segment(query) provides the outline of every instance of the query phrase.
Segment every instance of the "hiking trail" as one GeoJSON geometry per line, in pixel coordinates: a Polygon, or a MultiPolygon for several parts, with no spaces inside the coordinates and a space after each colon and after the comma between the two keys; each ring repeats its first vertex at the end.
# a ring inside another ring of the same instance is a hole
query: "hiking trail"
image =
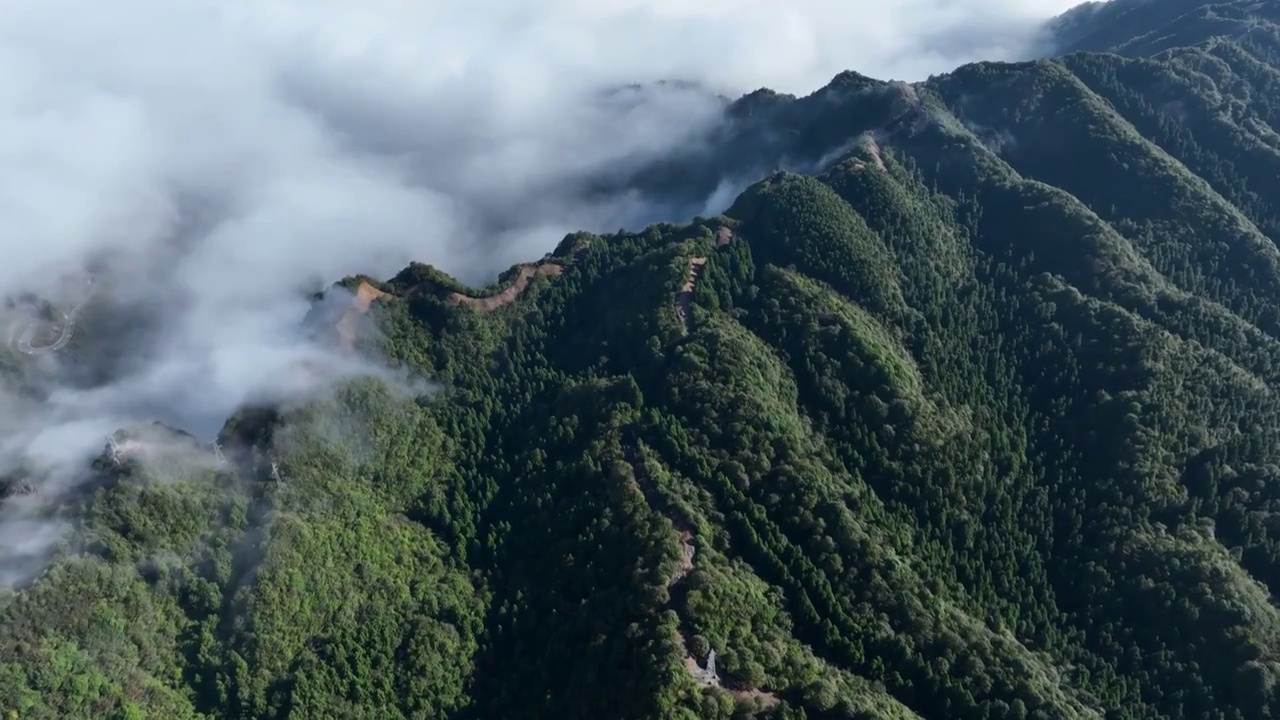
{"type": "MultiPolygon", "coordinates": [[[[647,473],[637,446],[634,442],[624,440],[621,444],[623,459],[632,469],[632,480],[649,506],[668,518],[679,535],[681,553],[680,562],[668,578],[667,587],[671,589],[680,584],[694,569],[695,551],[693,525],[686,519],[663,509],[655,491],[653,478],[647,473]]],[[[679,647],[684,649],[682,663],[689,675],[702,687],[714,687],[726,691],[737,700],[764,709],[776,707],[779,703],[779,697],[774,693],[756,688],[746,688],[723,685],[716,666],[716,651],[711,649],[703,666],[689,649],[689,643],[683,631],[677,628],[675,632],[679,647]]]]}
{"type": "Polygon", "coordinates": [[[445,297],[451,302],[470,306],[482,311],[490,311],[511,303],[521,295],[535,276],[559,276],[563,271],[563,267],[559,264],[547,262],[536,266],[532,265],[522,266],[516,279],[505,289],[494,295],[482,297],[474,297],[458,292],[451,292],[445,297]]]}
{"type": "Polygon", "coordinates": [[[678,317],[685,328],[686,332],[692,332],[692,320],[690,312],[693,294],[706,262],[707,257],[692,257],[689,262],[686,280],[680,291],[675,294],[675,304],[678,317]]]}

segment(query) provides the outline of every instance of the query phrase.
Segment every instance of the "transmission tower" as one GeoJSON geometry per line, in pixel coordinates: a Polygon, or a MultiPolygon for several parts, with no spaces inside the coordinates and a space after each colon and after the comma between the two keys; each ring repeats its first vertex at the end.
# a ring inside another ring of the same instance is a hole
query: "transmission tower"
{"type": "Polygon", "coordinates": [[[212,448],[216,460],[219,465],[226,465],[226,460],[219,443],[215,440],[212,444],[212,448]]]}
{"type": "Polygon", "coordinates": [[[283,483],[284,481],[280,473],[278,466],[276,462],[272,461],[271,466],[270,478],[274,481],[278,483],[283,483]]]}
{"type": "Polygon", "coordinates": [[[705,676],[708,681],[713,682],[719,681],[716,668],[716,653],[714,650],[710,650],[707,660],[707,665],[705,671],[705,676]]]}

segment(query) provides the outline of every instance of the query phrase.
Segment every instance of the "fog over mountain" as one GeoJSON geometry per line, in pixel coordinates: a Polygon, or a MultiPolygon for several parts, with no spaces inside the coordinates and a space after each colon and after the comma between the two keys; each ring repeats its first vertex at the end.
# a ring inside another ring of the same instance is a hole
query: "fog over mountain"
{"type": "Polygon", "coordinates": [[[55,0],[0,10],[0,109],[6,262],[0,264],[0,717],[30,720],[262,718],[728,720],[1185,720],[1280,718],[1280,113],[1280,2],[1257,0],[1114,0],[1051,16],[1061,5],[914,3],[459,5],[279,1],[77,4],[55,0]]]}
{"type": "MultiPolygon", "coordinates": [[[[92,361],[69,369],[65,352],[16,359],[4,390],[0,473],[23,468],[48,490],[76,483],[84,462],[116,427],[159,419],[210,440],[231,411],[251,400],[303,397],[333,377],[377,371],[305,341],[298,329],[311,292],[347,274],[386,276],[415,259],[481,285],[509,264],[547,252],[567,231],[637,227],[654,220],[683,220],[686,210],[652,206],[627,190],[585,198],[590,179],[619,173],[691,142],[717,121],[727,100],[761,86],[806,94],[846,68],[885,78],[920,79],[973,59],[1016,58],[1036,52],[1041,21],[1069,5],[1061,0],[913,0],[909,2],[555,2],[536,6],[515,2],[244,2],[131,0],[111,5],[53,0],[7,7],[0,14],[0,223],[7,250],[0,271],[0,295],[33,293],[64,309],[81,299],[86,269],[98,280],[82,314],[92,321],[92,361]]],[[[31,317],[10,311],[1,329],[12,346],[31,317]]]]}
{"type": "Polygon", "coordinates": [[[877,76],[916,79],[971,59],[1027,55],[1036,39],[1036,22],[1067,3],[1006,0],[955,4],[930,0],[883,7],[857,3],[556,3],[533,12],[522,3],[301,3],[130,2],[110,9],[65,1],[10,8],[0,18],[4,187],[0,217],[10,250],[0,272],[0,290],[40,290],[103,250],[131,280],[122,300],[160,303],[181,312],[156,320],[166,329],[159,355],[198,351],[215,383],[234,383],[235,341],[276,336],[302,312],[301,286],[357,272],[390,273],[412,259],[431,263],[476,282],[517,260],[545,251],[567,231],[634,225],[663,215],[622,197],[582,204],[572,195],[577,179],[676,147],[716,120],[722,100],[705,87],[731,97],[760,85],[806,93],[846,67],[877,76]],[[703,85],[644,86],[605,96],[600,89],[666,78],[688,78],[703,85]]]}

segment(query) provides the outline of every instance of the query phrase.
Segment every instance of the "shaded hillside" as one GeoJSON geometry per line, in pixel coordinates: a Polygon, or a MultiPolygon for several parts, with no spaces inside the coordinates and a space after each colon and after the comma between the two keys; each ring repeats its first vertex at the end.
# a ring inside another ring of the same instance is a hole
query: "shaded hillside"
{"type": "Polygon", "coordinates": [[[1280,6],[1268,0],[1111,0],[1107,2],[1086,2],[1057,18],[1050,24],[1059,52],[1068,53],[1077,51],[1112,52],[1128,55],[1148,55],[1171,49],[1196,45],[1215,37],[1224,37],[1234,41],[1255,41],[1274,48],[1274,28],[1280,21],[1280,6]]]}
{"type": "MultiPolygon", "coordinates": [[[[1280,124],[1272,4],[1222,3],[1249,23],[1248,38],[1221,37],[1212,24],[1186,30],[1198,44],[1158,54],[1082,54],[1019,64],[979,63],[910,87],[846,73],[809,99],[759,92],[731,106],[732,119],[702,151],[648,168],[636,179],[651,192],[711,194],[726,176],[756,180],[724,202],[724,215],[611,235],[571,234],[546,259],[511,270],[487,291],[470,290],[419,264],[384,282],[355,277],[312,317],[351,349],[371,349],[442,384],[439,394],[410,400],[373,381],[353,382],[307,408],[242,412],[223,432],[229,463],[167,466],[99,461],[99,483],[57,510],[77,524],[69,550],[29,587],[0,595],[0,707],[24,717],[451,718],[1059,718],[1252,720],[1280,715],[1280,252],[1280,124]]],[[[1136,40],[1205,14],[1171,0],[1112,24],[1136,40]]]]}

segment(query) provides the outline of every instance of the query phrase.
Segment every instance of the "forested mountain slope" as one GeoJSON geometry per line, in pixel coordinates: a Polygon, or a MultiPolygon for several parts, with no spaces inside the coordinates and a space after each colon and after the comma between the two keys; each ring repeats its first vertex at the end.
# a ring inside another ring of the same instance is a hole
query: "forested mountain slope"
{"type": "Polygon", "coordinates": [[[1108,2],[1085,2],[1050,22],[1051,33],[1060,54],[1078,51],[1113,52],[1126,55],[1141,55],[1195,45],[1219,36],[1235,41],[1255,41],[1274,46],[1274,26],[1280,19],[1280,6],[1269,0],[1121,0],[1108,2]]]}
{"type": "MultiPolygon", "coordinates": [[[[198,452],[98,460],[94,484],[49,508],[77,525],[68,550],[31,585],[0,595],[0,707],[15,717],[460,718],[1271,718],[1280,714],[1280,327],[1280,43],[1274,3],[1169,2],[1132,5],[1128,20],[1074,25],[1080,46],[1124,51],[1014,64],[978,63],[916,85],[885,84],[848,72],[808,99],[759,92],[740,101],[707,144],[628,179],[653,194],[705,195],[769,167],[788,167],[748,186],[716,217],[607,236],[580,234],[479,292],[418,264],[387,280],[348,278],[356,304],[309,320],[350,351],[378,354],[439,382],[438,392],[415,399],[368,379],[303,409],[249,408],[227,422],[224,465],[198,452]],[[1235,17],[1249,32],[1219,34],[1220,17],[1235,17]],[[1154,41],[1181,32],[1192,47],[1154,41]]],[[[4,502],[50,502],[17,493],[4,502]]]]}

